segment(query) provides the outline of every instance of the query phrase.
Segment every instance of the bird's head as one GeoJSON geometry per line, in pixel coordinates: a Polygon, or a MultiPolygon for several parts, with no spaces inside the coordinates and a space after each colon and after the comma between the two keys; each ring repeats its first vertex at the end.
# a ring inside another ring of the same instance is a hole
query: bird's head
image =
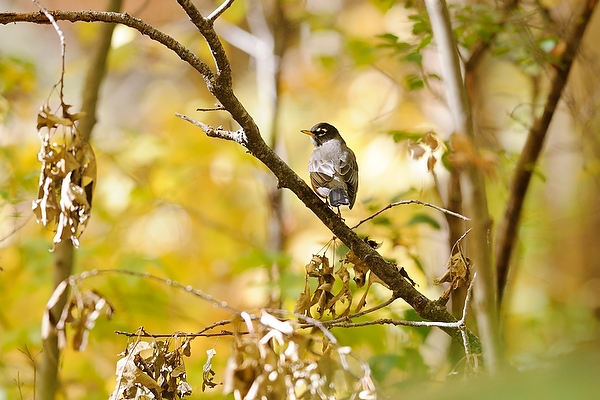
{"type": "Polygon", "coordinates": [[[301,130],[301,132],[310,136],[315,146],[319,146],[328,141],[337,138],[342,139],[337,129],[333,126],[324,122],[322,122],[315,125],[309,130],[301,130]]]}

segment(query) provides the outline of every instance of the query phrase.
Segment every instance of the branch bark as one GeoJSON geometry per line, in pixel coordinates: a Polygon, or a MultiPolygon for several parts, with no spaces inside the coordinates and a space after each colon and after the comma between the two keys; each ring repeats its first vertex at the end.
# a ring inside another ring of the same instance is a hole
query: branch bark
{"type": "Polygon", "coordinates": [[[544,109],[543,114],[534,123],[529,131],[525,145],[518,161],[511,185],[509,198],[499,230],[496,251],[497,287],[500,301],[502,300],[506,287],[510,266],[511,257],[514,250],[514,246],[518,235],[517,231],[520,221],[525,198],[534,171],[541,153],[546,135],[564,88],[567,84],[569,73],[575,59],[586,28],[597,4],[597,0],[587,0],[584,4],[584,8],[579,18],[575,20],[575,26],[571,31],[566,41],[566,49],[559,62],[544,109]]]}
{"type": "MultiPolygon", "coordinates": [[[[58,20],[89,22],[116,22],[133,28],[170,49],[199,72],[203,76],[208,89],[239,125],[247,141],[246,146],[249,152],[263,163],[277,177],[279,188],[286,188],[292,191],[322,222],[326,227],[352,250],[356,256],[365,261],[376,275],[390,287],[395,297],[403,299],[413,307],[419,316],[427,320],[448,323],[452,323],[457,321],[446,309],[422,294],[402,277],[396,265],[386,260],[344,223],[342,219],[321,200],[313,191],[264,141],[255,122],[233,92],[229,62],[222,45],[213,27],[213,20],[203,17],[191,2],[186,0],[177,0],[207,42],[217,67],[214,73],[207,64],[173,38],[159,31],[141,20],[125,14],[93,11],[51,11],[52,16],[58,20]]],[[[24,14],[8,13],[0,13],[0,23],[19,22],[48,23],[46,17],[39,13],[24,14]]],[[[481,352],[481,345],[478,338],[471,331],[467,332],[471,350],[476,354],[481,352]]],[[[463,343],[460,329],[444,327],[442,329],[455,339],[463,343]]]]}

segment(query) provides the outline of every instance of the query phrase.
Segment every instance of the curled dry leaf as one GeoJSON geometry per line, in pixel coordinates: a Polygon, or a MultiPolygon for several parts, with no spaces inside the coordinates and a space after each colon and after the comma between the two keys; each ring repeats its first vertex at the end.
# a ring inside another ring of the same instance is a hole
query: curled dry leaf
{"type": "Polygon", "coordinates": [[[51,310],[56,303],[54,299],[56,293],[62,293],[67,286],[59,285],[46,306],[45,316],[42,329],[42,334],[45,339],[49,333],[53,331],[58,334],[58,338],[59,348],[65,348],[67,341],[66,328],[69,324],[74,330],[73,343],[73,348],[78,351],[83,351],[87,345],[87,342],[90,330],[95,326],[96,321],[102,312],[110,319],[113,315],[114,308],[103,295],[94,290],[81,293],[77,290],[73,290],[74,293],[61,312],[60,318],[55,323],[51,319],[51,310]],[[60,292],[56,291],[61,288],[60,292]]]}
{"type": "Polygon", "coordinates": [[[53,247],[68,237],[77,248],[79,244],[79,238],[87,225],[91,211],[93,191],[96,179],[96,161],[94,153],[90,145],[77,130],[75,123],[83,114],[68,114],[69,105],[62,105],[63,115],[59,116],[52,113],[49,107],[45,104],[38,115],[38,133],[41,143],[38,159],[42,163],[39,182],[37,199],[33,201],[32,208],[38,222],[49,228],[53,227],[56,233],[53,239],[53,247]]]}
{"type": "Polygon", "coordinates": [[[313,255],[311,260],[305,267],[306,270],[304,291],[299,295],[293,312],[311,317],[311,307],[317,304],[317,311],[322,315],[328,310],[333,317],[337,314],[336,307],[338,302],[343,303],[347,302],[347,305],[340,315],[343,316],[348,315],[351,307],[353,298],[350,286],[350,274],[345,266],[341,266],[335,273],[329,263],[329,259],[324,255],[313,255]],[[318,278],[318,285],[314,293],[311,293],[309,278],[318,278]],[[341,280],[342,287],[335,295],[333,292],[336,276],[341,280]]]}
{"type": "Polygon", "coordinates": [[[208,386],[208,388],[213,388],[218,385],[214,381],[214,377],[215,373],[212,369],[212,359],[216,354],[216,350],[212,349],[206,350],[207,356],[207,360],[203,367],[203,376],[202,391],[204,392],[208,386]]]}
{"type": "Polygon", "coordinates": [[[75,331],[73,339],[73,348],[79,352],[85,349],[90,330],[95,326],[96,321],[103,311],[109,319],[112,318],[114,308],[103,295],[94,290],[80,293],[74,286],[73,295],[60,312],[60,316],[57,321],[52,310],[57,304],[61,296],[70,284],[65,280],[58,285],[51,296],[46,305],[42,322],[42,338],[46,340],[52,333],[57,334],[59,347],[61,349],[65,347],[67,342],[66,328],[69,324],[75,331]]]}
{"type": "Polygon", "coordinates": [[[179,399],[192,394],[192,389],[186,379],[186,371],[183,358],[189,349],[189,338],[185,338],[183,342],[175,335],[168,340],[151,342],[138,341],[129,345],[121,359],[117,361],[116,376],[116,387],[108,400],[123,400],[147,398],[152,399],[179,399]],[[177,343],[171,351],[171,342],[177,343]],[[145,357],[142,353],[151,353],[145,357]]]}
{"type": "MultiPolygon", "coordinates": [[[[362,260],[358,257],[355,254],[351,249],[347,254],[344,260],[345,263],[353,265],[354,273],[354,279],[356,283],[358,288],[363,287],[366,281],[366,276],[369,269],[368,265],[362,260]]],[[[366,237],[364,240],[367,244],[374,249],[381,247],[382,243],[379,243],[366,237]]]]}
{"type": "Polygon", "coordinates": [[[450,283],[450,285],[440,297],[440,301],[445,304],[449,299],[451,293],[459,287],[467,287],[470,281],[471,275],[470,269],[471,265],[470,259],[465,257],[459,249],[450,259],[447,264],[447,271],[443,276],[434,280],[434,284],[438,285],[442,283],[450,283]]]}
{"type": "Polygon", "coordinates": [[[329,263],[329,259],[324,255],[313,255],[310,262],[305,266],[306,274],[304,291],[300,294],[295,307],[295,312],[311,317],[310,308],[316,304],[318,305],[317,311],[322,315],[327,309],[335,316],[335,303],[331,301],[335,296],[332,292],[335,281],[333,270],[329,263]],[[315,277],[318,279],[318,285],[316,291],[311,295],[310,285],[308,278],[315,277]]]}

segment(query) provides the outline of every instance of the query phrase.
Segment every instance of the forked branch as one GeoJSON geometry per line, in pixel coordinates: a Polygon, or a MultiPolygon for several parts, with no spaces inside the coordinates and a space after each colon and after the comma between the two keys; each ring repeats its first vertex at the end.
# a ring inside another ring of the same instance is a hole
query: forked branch
{"type": "MultiPolygon", "coordinates": [[[[397,267],[385,259],[345,224],[343,220],[323,202],[318,197],[313,191],[264,141],[254,120],[234,94],[231,80],[230,65],[224,49],[213,27],[214,19],[232,3],[227,1],[212,14],[212,18],[204,18],[189,0],[177,0],[206,40],[217,67],[216,72],[212,71],[209,66],[183,45],[171,37],[159,31],[141,20],[125,14],[93,11],[49,11],[56,20],[91,22],[95,21],[120,23],[134,29],[167,47],[198,71],[203,76],[208,89],[242,129],[232,132],[206,127],[205,131],[213,132],[215,137],[221,137],[241,143],[245,141],[247,150],[269,168],[279,181],[279,188],[289,188],[322,222],[328,229],[351,249],[357,257],[364,261],[375,274],[390,287],[396,297],[404,299],[424,319],[446,323],[457,322],[455,318],[445,309],[423,295],[401,276],[397,267]]],[[[22,14],[8,13],[0,13],[0,23],[19,22],[48,23],[48,19],[41,13],[22,14]]],[[[471,347],[475,353],[480,353],[480,342],[476,336],[468,332],[471,347]]],[[[442,328],[456,340],[463,342],[460,330],[453,328],[442,328]]]]}

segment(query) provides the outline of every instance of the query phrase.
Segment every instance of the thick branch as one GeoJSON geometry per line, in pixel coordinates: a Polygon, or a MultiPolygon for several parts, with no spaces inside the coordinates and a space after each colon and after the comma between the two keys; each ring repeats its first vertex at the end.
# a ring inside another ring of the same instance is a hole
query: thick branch
{"type": "Polygon", "coordinates": [[[551,91],[547,99],[542,116],[536,120],[530,130],[523,150],[517,164],[511,187],[510,195],[499,232],[496,250],[497,286],[500,300],[505,290],[508,276],[511,257],[513,252],[525,197],[536,165],[538,161],[548,129],[567,81],[574,60],[576,56],[585,30],[596,6],[598,0],[588,0],[580,17],[575,20],[576,24],[566,41],[566,49],[559,62],[557,71],[551,86],[551,91]]]}
{"type": "MultiPolygon", "coordinates": [[[[217,79],[213,84],[220,86],[222,88],[231,88],[232,83],[231,68],[227,58],[219,55],[225,56],[225,52],[221,42],[213,28],[214,19],[204,18],[194,4],[189,0],[177,0],[180,5],[189,17],[191,21],[198,29],[202,35],[209,44],[210,49],[217,68],[217,79]]],[[[227,9],[233,1],[226,1],[222,6],[217,9],[215,18],[227,9]]],[[[211,90],[209,85],[209,90],[211,90]]]]}
{"type": "MultiPolygon", "coordinates": [[[[419,316],[427,320],[447,323],[457,321],[447,310],[423,295],[401,276],[396,266],[383,258],[378,252],[373,249],[343,222],[312,190],[264,141],[255,122],[233,92],[228,60],[223,47],[212,26],[212,22],[202,17],[195,22],[208,44],[217,65],[219,75],[217,79],[208,65],[174,39],[140,20],[126,14],[108,13],[93,11],[50,11],[54,18],[59,20],[91,22],[95,21],[120,23],[133,28],[170,49],[202,74],[209,90],[240,126],[247,139],[247,149],[270,169],[279,181],[279,187],[290,189],[325,225],[361,259],[365,261],[373,272],[390,287],[396,297],[403,299],[413,307],[419,316]]],[[[0,13],[0,23],[21,22],[48,23],[47,18],[39,13],[26,14],[0,13]]],[[[468,332],[471,347],[475,353],[481,352],[479,338],[468,332]]],[[[455,339],[462,342],[461,331],[454,328],[441,328],[455,339]]],[[[178,0],[182,7],[196,19],[194,11],[185,0],[178,0]]]]}

